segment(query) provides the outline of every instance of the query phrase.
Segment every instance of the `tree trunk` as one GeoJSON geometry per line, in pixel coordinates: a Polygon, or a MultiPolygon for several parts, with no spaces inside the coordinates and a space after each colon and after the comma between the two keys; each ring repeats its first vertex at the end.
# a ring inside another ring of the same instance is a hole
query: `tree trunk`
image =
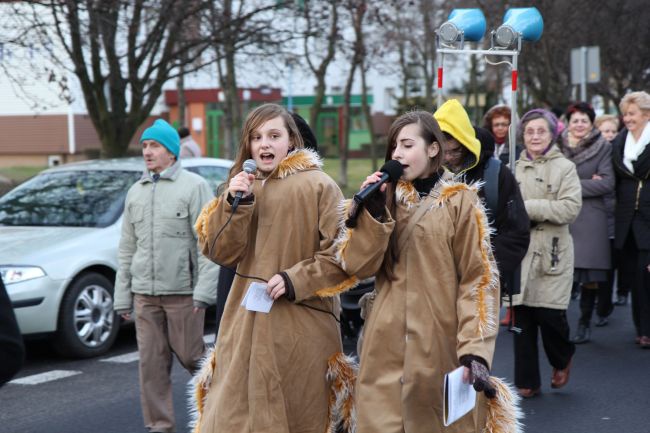
{"type": "Polygon", "coordinates": [[[234,47],[229,47],[226,56],[226,66],[227,70],[226,81],[227,90],[226,95],[227,106],[229,107],[231,122],[229,126],[230,132],[230,149],[231,159],[233,159],[237,152],[239,141],[240,132],[242,124],[242,120],[241,104],[236,79],[235,56],[234,47]]]}
{"type": "Polygon", "coordinates": [[[433,20],[432,13],[435,9],[434,1],[428,0],[422,1],[422,25],[424,26],[423,57],[422,67],[425,84],[425,111],[434,112],[434,105],[433,91],[435,75],[434,73],[435,65],[435,33],[433,27],[433,20]]]}
{"type": "Polygon", "coordinates": [[[339,33],[338,28],[338,0],[330,0],[330,9],[331,19],[327,39],[327,47],[325,56],[317,67],[314,65],[310,57],[310,49],[308,41],[312,32],[311,18],[309,14],[309,6],[305,0],[304,10],[308,28],[303,43],[304,53],[307,62],[316,79],[317,83],[314,101],[310,112],[309,121],[310,126],[317,134],[318,128],[318,118],[321,112],[326,90],[326,84],[325,80],[328,67],[334,58],[336,51],[336,45],[339,33]]]}
{"type": "Polygon", "coordinates": [[[362,109],[367,125],[370,137],[370,154],[373,173],[378,169],[377,146],[377,141],[374,129],[370,107],[367,100],[368,96],[368,91],[366,81],[366,75],[365,58],[361,64],[361,72],[362,94],[362,109]]]}
{"type": "Polygon", "coordinates": [[[186,120],[186,103],[184,81],[184,68],[182,65],[180,68],[180,73],[177,79],[178,108],[178,124],[179,128],[186,125],[185,118],[186,120]]]}
{"type": "Polygon", "coordinates": [[[348,155],[349,151],[350,119],[351,92],[357,65],[357,54],[355,49],[347,80],[345,85],[342,118],[342,130],[340,134],[339,157],[340,166],[339,179],[339,185],[343,188],[348,187],[348,155]]]}

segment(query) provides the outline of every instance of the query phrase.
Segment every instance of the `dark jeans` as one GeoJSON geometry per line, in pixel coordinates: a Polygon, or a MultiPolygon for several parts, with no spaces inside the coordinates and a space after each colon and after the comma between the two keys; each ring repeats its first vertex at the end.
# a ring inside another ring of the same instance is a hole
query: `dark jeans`
{"type": "Polygon", "coordinates": [[[613,293],[614,285],[614,274],[616,271],[617,283],[616,292],[617,296],[627,297],[633,284],[633,273],[625,272],[624,273],[625,267],[622,260],[623,256],[622,250],[614,249],[614,242],[612,239],[612,270],[610,278],[610,286],[613,293]]]}
{"type": "Polygon", "coordinates": [[[220,327],[220,321],[224,312],[226,301],[233,281],[235,276],[235,269],[225,267],[221,266],[217,286],[216,313],[216,330],[215,332],[218,336],[219,325],[220,327]]]}
{"type": "Polygon", "coordinates": [[[523,306],[515,306],[514,311],[515,326],[521,328],[522,332],[514,335],[515,367],[515,387],[534,389],[539,388],[541,384],[537,336],[539,328],[541,335],[544,350],[551,365],[556,369],[563,369],[567,367],[575,351],[575,346],[569,339],[570,331],[566,315],[566,310],[562,310],[523,306]]]}
{"type": "Polygon", "coordinates": [[[637,336],[645,336],[650,337],[650,273],[647,268],[650,261],[650,251],[638,249],[634,240],[633,235],[629,234],[621,251],[619,267],[619,275],[624,274],[629,278],[632,296],[632,310],[633,320],[636,330],[637,336]]]}

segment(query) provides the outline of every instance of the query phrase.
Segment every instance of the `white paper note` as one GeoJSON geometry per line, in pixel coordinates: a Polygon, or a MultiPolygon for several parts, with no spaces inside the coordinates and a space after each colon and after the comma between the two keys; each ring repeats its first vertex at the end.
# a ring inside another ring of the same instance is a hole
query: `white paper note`
{"type": "Polygon", "coordinates": [[[269,313],[274,301],[266,292],[267,285],[259,282],[252,282],[249,287],[242,301],[241,305],[250,311],[255,311],[265,313],[269,313]]]}
{"type": "Polygon", "coordinates": [[[443,399],[444,425],[448,426],[470,411],[475,406],[476,396],[476,392],[471,384],[463,383],[463,368],[462,366],[445,375],[444,382],[443,399]]]}

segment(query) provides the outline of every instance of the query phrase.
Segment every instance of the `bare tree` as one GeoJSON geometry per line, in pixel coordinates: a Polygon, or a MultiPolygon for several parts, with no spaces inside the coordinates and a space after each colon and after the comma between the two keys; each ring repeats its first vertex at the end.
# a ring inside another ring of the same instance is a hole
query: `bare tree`
{"type": "MultiPolygon", "coordinates": [[[[520,64],[522,79],[533,99],[533,105],[539,105],[565,107],[572,98],[573,90],[570,80],[570,49],[582,46],[599,46],[601,50],[601,82],[590,86],[589,90],[602,96],[610,102],[616,103],[628,91],[634,89],[647,89],[650,85],[650,30],[647,24],[650,20],[650,11],[645,0],[622,0],[615,2],[603,0],[575,0],[569,3],[550,0],[537,0],[534,5],[539,9],[544,19],[544,32],[539,42],[524,44],[520,64]],[[616,29],[614,37],[610,29],[616,29]]],[[[515,6],[529,6],[522,0],[515,2],[515,6]]]]}
{"type": "Polygon", "coordinates": [[[181,66],[190,72],[204,65],[200,58],[209,44],[200,31],[192,33],[193,37],[186,37],[188,33],[181,30],[187,25],[201,26],[200,14],[205,4],[198,0],[179,2],[171,0],[87,0],[83,1],[61,0],[16,2],[13,8],[20,28],[15,30],[19,36],[12,42],[25,46],[36,44],[46,48],[40,53],[61,69],[71,71],[79,81],[87,111],[102,143],[101,157],[115,157],[124,155],[133,136],[138,128],[148,117],[162,93],[162,87],[168,80],[176,77],[181,66]]]}
{"type": "Polygon", "coordinates": [[[235,154],[241,129],[243,116],[237,77],[237,72],[242,63],[265,55],[278,49],[285,40],[291,37],[290,33],[284,30],[273,27],[273,19],[276,10],[290,5],[291,0],[276,1],[272,0],[245,1],[222,0],[211,1],[210,10],[214,45],[214,49],[217,54],[217,69],[220,87],[223,94],[224,142],[224,157],[233,158],[235,154]]]}
{"type": "Polygon", "coordinates": [[[326,76],[328,69],[335,57],[336,53],[337,43],[340,37],[339,26],[339,7],[342,0],[304,0],[304,4],[301,9],[304,26],[302,32],[303,52],[306,62],[316,81],[315,97],[310,116],[309,125],[316,130],[318,118],[321,112],[326,90],[326,76]]]}

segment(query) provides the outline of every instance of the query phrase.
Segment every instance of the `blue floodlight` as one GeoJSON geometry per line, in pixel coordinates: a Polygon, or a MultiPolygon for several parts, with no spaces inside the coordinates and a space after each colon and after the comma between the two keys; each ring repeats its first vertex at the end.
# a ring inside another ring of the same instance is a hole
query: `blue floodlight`
{"type": "Polygon", "coordinates": [[[495,31],[494,36],[497,45],[501,47],[511,47],[519,38],[524,41],[529,41],[533,42],[539,40],[543,31],[543,19],[538,9],[534,7],[526,8],[513,8],[508,10],[504,16],[503,24],[495,31]]]}
{"type": "Polygon", "coordinates": [[[482,39],[486,29],[486,20],[482,11],[477,8],[469,8],[467,9],[454,9],[450,14],[447,21],[440,26],[438,33],[441,39],[446,43],[451,43],[462,40],[467,41],[478,41],[482,39]]]}

